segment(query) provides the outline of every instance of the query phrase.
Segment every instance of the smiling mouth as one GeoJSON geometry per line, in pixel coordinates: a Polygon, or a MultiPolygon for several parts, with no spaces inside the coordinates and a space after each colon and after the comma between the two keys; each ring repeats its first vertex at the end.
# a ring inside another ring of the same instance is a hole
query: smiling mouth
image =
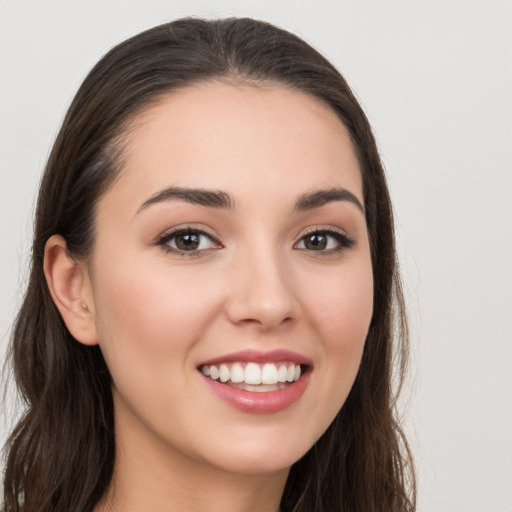
{"type": "Polygon", "coordinates": [[[204,376],[210,379],[235,388],[253,392],[263,392],[276,391],[282,389],[299,380],[307,367],[290,361],[285,361],[277,363],[236,362],[230,363],[224,363],[212,365],[203,365],[198,368],[204,376]]]}

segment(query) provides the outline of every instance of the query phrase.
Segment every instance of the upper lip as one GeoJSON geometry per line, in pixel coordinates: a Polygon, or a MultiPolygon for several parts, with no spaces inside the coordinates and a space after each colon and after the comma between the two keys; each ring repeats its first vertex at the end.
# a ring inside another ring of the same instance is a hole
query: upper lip
{"type": "Polygon", "coordinates": [[[233,362],[256,362],[254,363],[279,362],[288,361],[307,366],[312,366],[312,361],[303,355],[296,352],[284,349],[277,349],[270,351],[261,351],[248,349],[227,354],[204,361],[198,366],[211,365],[233,362]]]}

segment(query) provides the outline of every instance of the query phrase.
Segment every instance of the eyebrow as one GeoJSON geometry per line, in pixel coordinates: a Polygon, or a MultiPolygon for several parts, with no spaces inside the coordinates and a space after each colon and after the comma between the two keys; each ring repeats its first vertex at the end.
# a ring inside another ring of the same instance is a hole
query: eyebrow
{"type": "Polygon", "coordinates": [[[305,211],[320,207],[330,202],[337,201],[347,201],[355,205],[363,214],[365,213],[363,205],[355,195],[346,189],[342,188],[330,188],[332,189],[320,190],[305,194],[300,197],[296,203],[294,211],[305,211]]]}
{"type": "MultiPolygon", "coordinates": [[[[216,190],[197,188],[170,187],[158,192],[145,201],[138,210],[137,214],[151,205],[170,200],[181,200],[198,205],[212,208],[227,209],[231,210],[235,208],[235,201],[229,194],[220,190],[216,190]]],[[[331,189],[319,190],[301,195],[295,204],[293,211],[301,212],[320,207],[330,202],[337,201],[347,201],[353,204],[364,214],[364,207],[356,196],[345,188],[332,188],[331,189]]]]}
{"type": "Polygon", "coordinates": [[[158,192],[145,201],[137,211],[139,213],[150,205],[161,202],[171,200],[182,200],[194,204],[211,208],[234,209],[234,201],[229,194],[219,190],[200,189],[176,187],[170,187],[158,192]]]}

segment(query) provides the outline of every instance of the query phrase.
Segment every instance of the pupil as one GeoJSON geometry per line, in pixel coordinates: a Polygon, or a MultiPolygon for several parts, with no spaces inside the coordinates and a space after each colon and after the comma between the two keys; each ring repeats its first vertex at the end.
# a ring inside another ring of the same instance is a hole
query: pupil
{"type": "Polygon", "coordinates": [[[199,236],[194,233],[189,233],[187,234],[182,234],[176,238],[176,245],[179,249],[187,251],[188,250],[196,250],[199,245],[199,236]]]}
{"type": "Polygon", "coordinates": [[[325,249],[325,248],[327,244],[327,238],[325,235],[313,234],[315,235],[310,235],[306,240],[305,245],[308,249],[315,250],[325,249]]]}

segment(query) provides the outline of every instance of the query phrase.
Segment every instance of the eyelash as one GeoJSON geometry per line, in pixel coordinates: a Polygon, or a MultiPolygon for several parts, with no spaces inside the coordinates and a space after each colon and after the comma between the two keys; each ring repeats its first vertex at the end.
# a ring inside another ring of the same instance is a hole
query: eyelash
{"type": "MultiPolygon", "coordinates": [[[[180,228],[164,234],[156,240],[156,245],[159,246],[168,253],[189,257],[199,256],[206,251],[213,249],[219,249],[223,247],[219,240],[211,234],[201,229],[189,227],[180,228]],[[218,247],[204,249],[186,250],[181,250],[176,247],[169,246],[170,241],[180,236],[191,235],[195,235],[208,238],[214,244],[218,247]]],[[[355,244],[355,240],[344,233],[344,232],[333,229],[322,229],[314,228],[304,234],[294,246],[294,249],[301,250],[305,250],[312,253],[319,253],[315,256],[326,256],[338,253],[350,248],[355,244]],[[316,250],[304,248],[296,248],[301,243],[305,243],[305,239],[314,235],[323,235],[334,239],[337,243],[337,247],[324,250],[316,250]]]]}
{"type": "Polygon", "coordinates": [[[342,231],[331,228],[325,229],[313,228],[304,234],[299,241],[294,247],[301,243],[304,243],[305,239],[314,235],[322,235],[333,238],[336,242],[338,246],[337,247],[325,250],[315,250],[304,248],[304,250],[307,250],[312,253],[318,253],[314,256],[326,256],[342,252],[350,248],[355,244],[355,240],[342,231]]]}
{"type": "Polygon", "coordinates": [[[218,246],[213,249],[222,248],[222,245],[218,239],[211,234],[201,229],[189,227],[183,227],[164,234],[156,241],[156,245],[160,246],[166,252],[189,257],[198,256],[205,251],[210,249],[199,249],[187,251],[181,250],[176,247],[172,247],[168,245],[170,241],[180,236],[191,235],[197,235],[200,237],[205,237],[218,246]]]}

